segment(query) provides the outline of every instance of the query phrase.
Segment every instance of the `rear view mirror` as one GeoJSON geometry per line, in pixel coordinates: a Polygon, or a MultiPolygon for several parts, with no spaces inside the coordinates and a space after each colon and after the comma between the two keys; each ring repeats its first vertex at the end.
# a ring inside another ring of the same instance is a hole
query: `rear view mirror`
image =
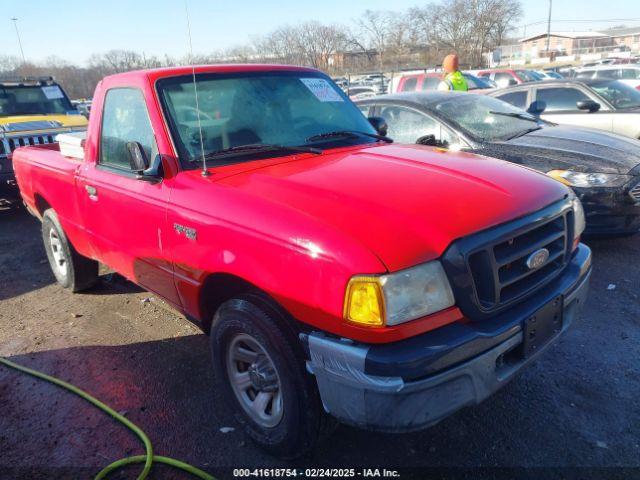
{"type": "Polygon", "coordinates": [[[584,100],[576,102],[576,105],[579,110],[586,110],[590,112],[595,112],[599,110],[601,106],[599,103],[592,100],[584,100]]]}
{"type": "Polygon", "coordinates": [[[130,165],[132,170],[140,173],[147,169],[149,165],[149,162],[146,156],[146,153],[139,142],[127,142],[126,146],[129,155],[129,159],[130,165]]]}
{"type": "Polygon", "coordinates": [[[380,136],[386,136],[388,131],[388,127],[387,123],[385,119],[381,117],[369,117],[368,120],[380,136]]]}
{"type": "Polygon", "coordinates": [[[544,112],[546,108],[546,102],[539,100],[532,102],[527,109],[527,113],[538,116],[544,112]]]}

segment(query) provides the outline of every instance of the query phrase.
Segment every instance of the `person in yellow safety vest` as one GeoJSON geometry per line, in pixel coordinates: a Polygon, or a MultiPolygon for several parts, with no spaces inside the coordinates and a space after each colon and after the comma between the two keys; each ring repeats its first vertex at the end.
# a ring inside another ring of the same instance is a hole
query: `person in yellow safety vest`
{"type": "Polygon", "coordinates": [[[445,73],[442,80],[438,86],[438,91],[461,91],[465,92],[468,91],[468,86],[465,78],[459,70],[459,64],[457,55],[451,54],[452,55],[447,55],[443,61],[443,69],[445,73]]]}

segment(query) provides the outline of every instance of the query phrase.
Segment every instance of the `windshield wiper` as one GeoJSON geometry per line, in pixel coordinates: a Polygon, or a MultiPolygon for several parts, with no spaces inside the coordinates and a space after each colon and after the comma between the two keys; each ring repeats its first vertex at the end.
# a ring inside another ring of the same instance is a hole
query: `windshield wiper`
{"type": "Polygon", "coordinates": [[[508,140],[506,141],[515,139],[523,136],[534,131],[536,131],[542,128],[541,126],[537,126],[537,127],[530,128],[520,132],[506,139],[508,140]]]}
{"type": "Polygon", "coordinates": [[[510,112],[490,111],[489,112],[490,114],[499,115],[516,118],[537,123],[538,123],[539,120],[535,117],[525,113],[510,112]]]}
{"type": "Polygon", "coordinates": [[[366,132],[351,130],[341,130],[339,131],[335,131],[318,134],[309,137],[304,141],[310,142],[338,137],[357,136],[359,135],[368,137],[383,141],[387,143],[393,143],[393,140],[390,138],[382,135],[374,134],[366,132]]]}
{"type": "MultiPolygon", "coordinates": [[[[297,146],[289,146],[274,144],[254,143],[256,144],[248,144],[235,146],[224,149],[206,154],[204,158],[211,158],[248,152],[277,151],[286,151],[298,153],[304,153],[321,154],[322,150],[313,147],[297,146]]],[[[197,161],[200,159],[193,159],[193,161],[197,161]]]]}

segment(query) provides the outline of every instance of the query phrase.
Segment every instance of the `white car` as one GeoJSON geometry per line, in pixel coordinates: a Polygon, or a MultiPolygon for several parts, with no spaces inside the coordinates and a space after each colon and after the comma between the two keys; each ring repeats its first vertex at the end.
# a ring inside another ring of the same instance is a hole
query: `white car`
{"type": "Polygon", "coordinates": [[[488,94],[554,123],[601,129],[640,140],[640,91],[618,81],[609,79],[583,80],[566,79],[526,83],[509,88],[490,91],[488,94]]]}
{"type": "Polygon", "coordinates": [[[575,79],[579,80],[596,79],[613,79],[618,80],[640,90],[640,64],[625,64],[623,65],[604,65],[593,67],[577,69],[575,79]]]}

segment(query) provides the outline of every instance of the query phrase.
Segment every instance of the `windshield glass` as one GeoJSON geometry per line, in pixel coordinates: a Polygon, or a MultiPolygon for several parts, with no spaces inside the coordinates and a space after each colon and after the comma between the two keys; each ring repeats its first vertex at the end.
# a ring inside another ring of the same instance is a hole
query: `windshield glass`
{"type": "MultiPolygon", "coordinates": [[[[287,146],[310,146],[322,148],[348,144],[369,143],[374,141],[369,137],[355,135],[324,138],[309,142],[310,137],[325,133],[347,130],[376,134],[375,130],[354,104],[347,97],[327,76],[313,72],[248,72],[229,74],[196,74],[199,110],[197,109],[192,76],[174,77],[158,81],[158,91],[176,144],[187,168],[193,168],[202,155],[198,123],[202,130],[202,142],[205,154],[210,156],[227,149],[250,144],[263,144],[287,146]]],[[[278,155],[278,151],[272,150],[264,155],[278,155]]]]}
{"type": "Polygon", "coordinates": [[[481,95],[460,95],[441,101],[436,105],[434,110],[448,122],[456,126],[477,141],[495,141],[506,140],[538,126],[535,121],[517,118],[491,112],[500,112],[531,117],[526,112],[498,99],[481,95]]]}
{"type": "Polygon", "coordinates": [[[10,86],[2,85],[0,88],[0,116],[28,115],[41,114],[64,114],[75,110],[62,90],[58,85],[28,86],[10,86]]]}
{"type": "Polygon", "coordinates": [[[589,86],[595,90],[600,95],[617,109],[636,108],[640,108],[640,91],[639,91],[628,85],[619,81],[600,81],[589,83],[589,86]]]}

